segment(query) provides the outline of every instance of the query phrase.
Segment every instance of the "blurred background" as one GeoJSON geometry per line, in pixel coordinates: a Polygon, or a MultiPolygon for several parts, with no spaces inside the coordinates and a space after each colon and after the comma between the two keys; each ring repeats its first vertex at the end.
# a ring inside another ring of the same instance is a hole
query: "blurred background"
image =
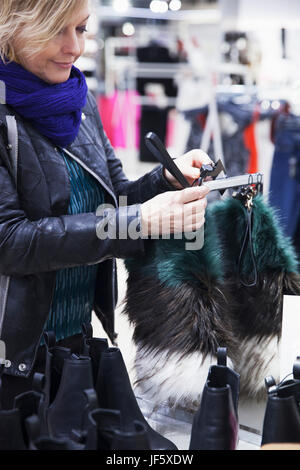
{"type": "MultiPolygon", "coordinates": [[[[259,172],[264,176],[264,195],[277,210],[285,234],[292,238],[296,251],[300,254],[300,76],[300,0],[130,0],[92,0],[93,13],[89,21],[85,53],[76,64],[86,75],[89,88],[95,95],[105,130],[129,178],[134,180],[158,164],[144,145],[144,136],[148,131],[156,132],[164,142],[173,158],[195,148],[203,148],[213,160],[222,159],[228,175],[259,172]]],[[[126,289],[126,275],[122,261],[118,260],[119,276],[119,306],[117,311],[116,328],[119,335],[119,343],[133,380],[135,370],[131,368],[135,347],[131,341],[131,330],[122,314],[122,302],[126,289]]],[[[241,421],[245,428],[260,433],[264,404],[250,403],[241,407],[241,421]]],[[[94,318],[95,334],[102,335],[98,321],[94,318]]]]}
{"type": "Polygon", "coordinates": [[[287,112],[297,116],[300,112],[300,58],[298,53],[300,36],[300,2],[296,0],[218,0],[93,0],[93,14],[90,20],[86,52],[77,64],[86,74],[90,90],[96,95],[104,126],[113,146],[130,173],[142,173],[152,166],[153,158],[144,145],[144,135],[149,131],[155,131],[164,141],[174,157],[192,148],[203,147],[213,157],[223,158],[228,174],[261,171],[265,179],[265,193],[269,192],[274,150],[274,125],[279,115],[287,112]]]}

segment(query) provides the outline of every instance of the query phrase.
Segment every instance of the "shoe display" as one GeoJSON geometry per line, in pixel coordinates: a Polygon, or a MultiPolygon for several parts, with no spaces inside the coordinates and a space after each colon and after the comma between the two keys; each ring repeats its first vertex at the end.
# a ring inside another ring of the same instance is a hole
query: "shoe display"
{"type": "Polygon", "coordinates": [[[268,395],[263,424],[262,437],[261,445],[280,443],[300,443],[300,375],[299,358],[297,358],[293,368],[293,378],[287,378],[276,384],[275,379],[271,376],[266,377],[265,382],[268,395]]]}
{"type": "Polygon", "coordinates": [[[111,347],[102,353],[96,389],[100,408],[119,410],[121,415],[121,424],[125,432],[135,432],[134,421],[139,421],[143,423],[147,430],[151,450],[176,450],[177,448],[172,442],[161,435],[152,428],[145,419],[141,411],[131,386],[130,380],[122,354],[119,348],[111,347]]]}
{"type": "Polygon", "coordinates": [[[235,450],[238,442],[238,428],[239,430],[238,415],[239,383],[239,374],[236,373],[226,365],[226,350],[220,347],[217,352],[218,358],[218,364],[211,366],[203,392],[200,406],[195,414],[192,427],[189,450],[235,450]]]}

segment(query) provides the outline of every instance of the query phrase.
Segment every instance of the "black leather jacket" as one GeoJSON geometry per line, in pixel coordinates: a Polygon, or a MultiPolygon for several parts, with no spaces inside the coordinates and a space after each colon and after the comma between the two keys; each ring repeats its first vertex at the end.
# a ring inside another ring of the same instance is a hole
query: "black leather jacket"
{"type": "Polygon", "coordinates": [[[50,140],[38,133],[30,123],[22,118],[6,105],[0,105],[0,337],[6,347],[5,373],[24,377],[30,374],[50,308],[55,285],[56,270],[82,264],[99,264],[94,310],[110,338],[114,339],[114,311],[117,301],[117,283],[115,258],[125,258],[143,253],[144,243],[143,239],[101,240],[96,236],[96,226],[106,220],[119,223],[123,220],[128,224],[140,221],[140,204],[160,193],[174,189],[163,177],[161,164],[136,181],[129,181],[124,174],[121,163],[116,157],[103,129],[95,100],[90,93],[84,112],[86,119],[82,121],[78,136],[67,149],[99,182],[105,190],[106,202],[116,207],[107,210],[101,217],[93,213],[66,216],[69,204],[70,188],[68,173],[62,158],[50,140]],[[6,121],[6,114],[16,115],[19,142],[18,151],[18,172],[17,189],[12,175],[11,156],[8,147],[6,121]],[[127,207],[118,207],[118,195],[128,196],[127,207]]]}

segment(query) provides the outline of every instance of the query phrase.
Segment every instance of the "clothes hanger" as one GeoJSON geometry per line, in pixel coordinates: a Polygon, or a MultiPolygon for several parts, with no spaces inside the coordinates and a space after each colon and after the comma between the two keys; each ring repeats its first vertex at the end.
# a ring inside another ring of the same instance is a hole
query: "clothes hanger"
{"type": "Polygon", "coordinates": [[[183,174],[174,162],[164,145],[159,138],[154,132],[149,132],[145,137],[145,143],[149,150],[155,157],[172,175],[184,188],[191,187],[197,182],[198,186],[204,184],[212,191],[217,190],[222,193],[225,189],[241,187],[249,185],[258,185],[262,189],[263,181],[263,176],[261,173],[240,175],[232,177],[217,178],[222,172],[226,173],[224,166],[221,160],[218,160],[215,164],[209,165],[202,165],[200,172],[200,178],[194,181],[191,186],[183,174]],[[209,177],[209,182],[205,179],[209,177]]]}
{"type": "Polygon", "coordinates": [[[196,184],[200,186],[203,185],[208,186],[210,190],[219,190],[222,195],[227,188],[236,188],[237,190],[233,193],[233,197],[239,200],[246,209],[246,219],[245,223],[246,227],[241,250],[239,257],[238,264],[240,283],[246,287],[252,287],[257,285],[258,277],[256,261],[253,250],[252,233],[252,218],[253,198],[258,192],[263,193],[263,175],[259,173],[253,174],[240,175],[233,177],[217,178],[222,171],[226,171],[220,159],[217,163],[210,165],[203,165],[200,170],[200,178],[194,181],[191,186],[175,163],[158,136],[154,132],[149,132],[145,138],[146,145],[159,162],[167,169],[184,188],[190,187],[196,184]],[[253,265],[253,275],[252,279],[244,279],[242,273],[242,268],[245,254],[250,246],[250,254],[253,265]],[[210,177],[210,181],[206,181],[206,177],[210,177]]]}
{"type": "Polygon", "coordinates": [[[167,169],[184,188],[190,187],[190,184],[174,162],[172,158],[163,144],[157,135],[153,132],[149,132],[145,137],[145,141],[146,145],[149,150],[162,165],[167,169]]]}
{"type": "Polygon", "coordinates": [[[194,186],[196,182],[199,186],[202,184],[206,177],[215,178],[223,171],[225,172],[224,167],[220,159],[216,164],[201,165],[200,174],[200,178],[195,180],[192,185],[188,182],[183,174],[174,162],[164,145],[156,134],[152,132],[150,132],[146,135],[145,140],[146,144],[149,150],[156,158],[174,177],[184,188],[194,186]]]}

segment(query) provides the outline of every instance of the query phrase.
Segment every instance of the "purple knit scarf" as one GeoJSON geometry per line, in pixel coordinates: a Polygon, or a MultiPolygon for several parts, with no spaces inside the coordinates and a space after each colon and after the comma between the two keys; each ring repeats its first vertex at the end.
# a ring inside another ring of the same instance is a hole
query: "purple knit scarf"
{"type": "Polygon", "coordinates": [[[84,74],[74,66],[72,67],[70,77],[66,82],[58,84],[50,84],[42,80],[15,62],[11,62],[6,65],[0,59],[0,80],[5,83],[6,99],[6,104],[12,106],[16,112],[26,119],[43,135],[47,137],[57,146],[66,147],[73,142],[78,133],[81,122],[82,110],[86,103],[88,89],[84,74]]]}

